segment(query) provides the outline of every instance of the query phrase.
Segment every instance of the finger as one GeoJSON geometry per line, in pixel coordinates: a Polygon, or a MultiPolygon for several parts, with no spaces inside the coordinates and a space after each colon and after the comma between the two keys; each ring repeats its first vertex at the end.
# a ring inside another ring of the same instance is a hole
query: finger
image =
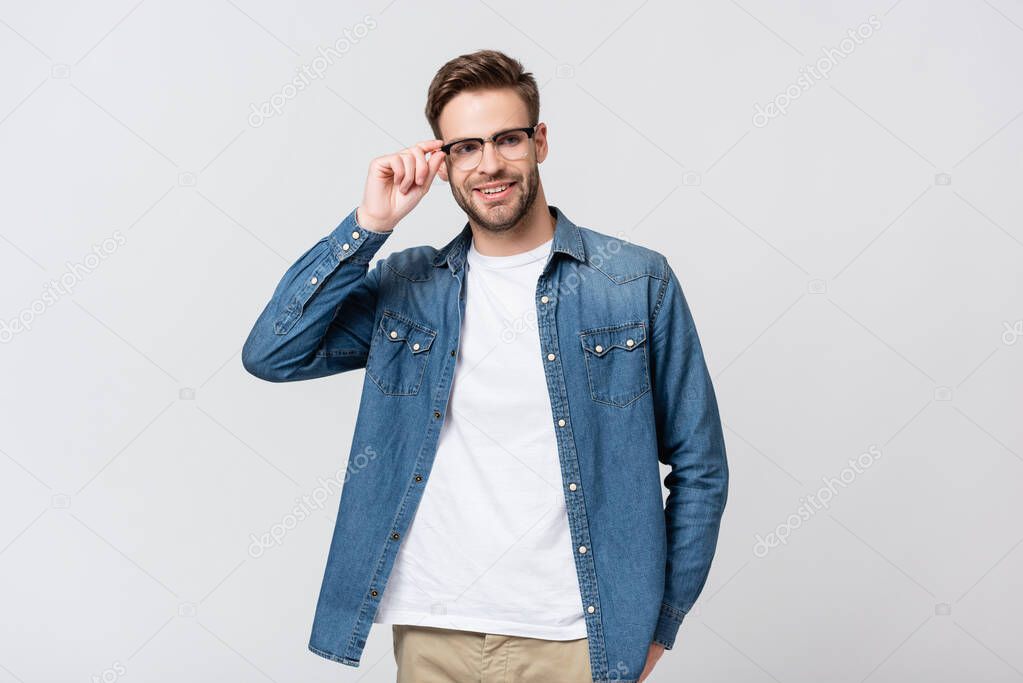
{"type": "Polygon", "coordinates": [[[429,171],[425,153],[417,146],[410,148],[410,152],[414,155],[415,163],[415,184],[420,187],[425,181],[429,171]]]}
{"type": "Polygon", "coordinates": [[[375,177],[388,181],[393,174],[393,171],[390,166],[390,156],[383,156],[373,159],[370,165],[370,173],[375,177]]]}
{"type": "Polygon", "coordinates": [[[394,186],[399,186],[404,176],[404,167],[397,155],[392,155],[387,158],[387,164],[390,168],[392,172],[394,186]]]}
{"type": "Polygon", "coordinates": [[[432,183],[440,167],[444,162],[445,155],[443,151],[437,150],[432,153],[427,163],[429,171],[425,184],[428,188],[432,183]]]}
{"type": "Polygon", "coordinates": [[[439,139],[434,139],[436,140],[431,140],[418,142],[415,146],[425,152],[436,150],[443,146],[443,141],[439,139]]]}
{"type": "Polygon", "coordinates": [[[399,153],[399,157],[404,167],[405,174],[399,190],[404,194],[406,193],[414,180],[414,160],[410,153],[399,153]]]}

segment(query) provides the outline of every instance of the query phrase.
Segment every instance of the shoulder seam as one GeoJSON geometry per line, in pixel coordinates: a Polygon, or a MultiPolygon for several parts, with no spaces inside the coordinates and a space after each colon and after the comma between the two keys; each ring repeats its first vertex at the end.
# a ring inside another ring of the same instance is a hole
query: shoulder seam
{"type": "Polygon", "coordinates": [[[651,319],[652,330],[663,303],[667,288],[670,282],[669,265],[666,257],[661,255],[663,267],[663,271],[662,284],[659,290],[657,301],[651,319]]]}

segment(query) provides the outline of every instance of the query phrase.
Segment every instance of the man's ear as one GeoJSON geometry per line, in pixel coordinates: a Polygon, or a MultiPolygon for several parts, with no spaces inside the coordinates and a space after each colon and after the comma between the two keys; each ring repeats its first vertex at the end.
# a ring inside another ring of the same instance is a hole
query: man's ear
{"type": "Polygon", "coordinates": [[[547,157],[549,150],[547,132],[547,125],[544,121],[538,124],[536,132],[534,134],[536,153],[537,163],[542,163],[547,157]]]}
{"type": "Polygon", "coordinates": [[[443,181],[448,183],[447,166],[447,159],[444,159],[441,163],[437,170],[437,176],[443,181]]]}

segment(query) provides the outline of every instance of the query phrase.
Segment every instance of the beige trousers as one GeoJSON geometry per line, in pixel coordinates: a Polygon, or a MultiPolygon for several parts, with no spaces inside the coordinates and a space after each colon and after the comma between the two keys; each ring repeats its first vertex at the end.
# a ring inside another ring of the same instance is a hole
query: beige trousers
{"type": "Polygon", "coordinates": [[[398,667],[397,683],[592,683],[587,638],[563,641],[539,639],[405,624],[392,624],[394,656],[398,667]]]}

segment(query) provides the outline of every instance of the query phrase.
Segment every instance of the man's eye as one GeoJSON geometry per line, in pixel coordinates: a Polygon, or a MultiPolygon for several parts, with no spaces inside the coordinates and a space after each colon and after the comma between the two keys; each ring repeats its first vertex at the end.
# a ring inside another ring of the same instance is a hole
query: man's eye
{"type": "Polygon", "coordinates": [[[478,143],[474,142],[466,142],[455,145],[452,149],[453,154],[467,154],[474,153],[478,147],[478,143]]]}
{"type": "Polygon", "coordinates": [[[521,143],[525,136],[521,134],[509,134],[499,138],[499,144],[506,146],[515,146],[521,143]]]}

